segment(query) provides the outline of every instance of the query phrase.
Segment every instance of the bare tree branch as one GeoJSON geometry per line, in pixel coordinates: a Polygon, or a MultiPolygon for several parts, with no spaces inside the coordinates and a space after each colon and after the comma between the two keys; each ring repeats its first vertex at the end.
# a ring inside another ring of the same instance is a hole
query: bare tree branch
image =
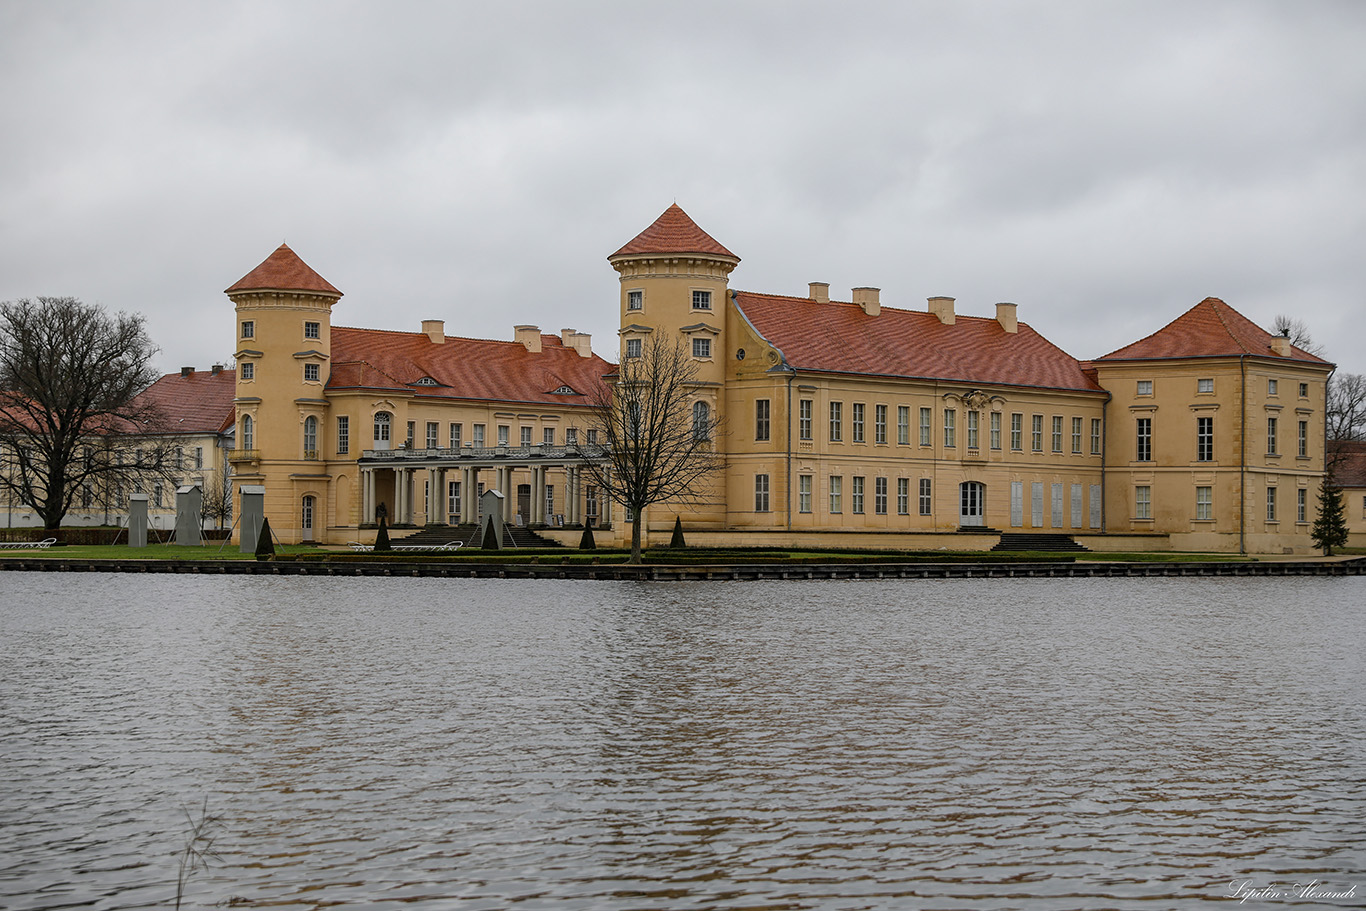
{"type": "Polygon", "coordinates": [[[147,335],[141,315],[112,314],[69,297],[43,297],[0,303],[0,445],[5,459],[0,464],[0,490],[36,511],[47,529],[56,529],[73,506],[93,495],[107,501],[120,489],[159,479],[173,482],[180,450],[180,439],[168,432],[154,403],[138,397],[157,377],[150,363],[157,350],[147,335]]]}
{"type": "Polygon", "coordinates": [[[589,421],[605,448],[601,462],[588,464],[593,483],[634,514],[631,562],[641,562],[641,512],[651,504],[667,501],[694,503],[703,499],[707,478],[721,465],[713,444],[720,425],[714,410],[698,397],[697,363],[690,356],[683,342],[656,330],[643,344],[638,356],[622,358],[614,386],[604,386],[590,393],[592,415],[589,421]]]}

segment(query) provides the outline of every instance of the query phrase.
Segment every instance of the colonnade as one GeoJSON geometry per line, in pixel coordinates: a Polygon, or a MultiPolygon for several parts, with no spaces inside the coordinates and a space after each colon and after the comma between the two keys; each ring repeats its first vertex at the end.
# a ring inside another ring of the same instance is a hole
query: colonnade
{"type": "Polygon", "coordinates": [[[479,521],[479,484],[484,481],[486,489],[497,489],[503,496],[504,522],[512,523],[519,507],[515,483],[530,483],[529,515],[522,517],[528,525],[548,524],[550,518],[547,500],[548,478],[562,479],[563,513],[565,524],[582,524],[586,515],[595,513],[599,521],[610,521],[610,505],[603,501],[597,510],[590,510],[585,500],[587,489],[582,465],[405,466],[392,464],[369,466],[362,464],[360,468],[361,490],[361,523],[375,524],[379,505],[378,476],[383,470],[393,473],[393,503],[387,507],[390,524],[467,524],[479,521]],[[449,482],[460,482],[458,508],[454,515],[450,510],[449,482]],[[423,507],[420,484],[425,481],[428,492],[424,512],[418,512],[423,507]],[[556,476],[550,474],[553,469],[562,473],[556,476]]]}

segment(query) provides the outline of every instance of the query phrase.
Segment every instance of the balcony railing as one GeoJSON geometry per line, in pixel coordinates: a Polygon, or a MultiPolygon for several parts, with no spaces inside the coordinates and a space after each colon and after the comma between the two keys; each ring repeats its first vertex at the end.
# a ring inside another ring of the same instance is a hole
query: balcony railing
{"type": "Polygon", "coordinates": [[[499,446],[487,447],[465,446],[459,448],[421,449],[364,450],[362,458],[378,460],[411,461],[475,459],[479,460],[500,459],[532,460],[537,459],[592,459],[604,457],[607,448],[599,444],[583,444],[561,445],[535,444],[528,446],[499,446]]]}
{"type": "Polygon", "coordinates": [[[259,461],[260,457],[259,449],[229,449],[226,454],[228,461],[232,462],[255,461],[259,461]]]}

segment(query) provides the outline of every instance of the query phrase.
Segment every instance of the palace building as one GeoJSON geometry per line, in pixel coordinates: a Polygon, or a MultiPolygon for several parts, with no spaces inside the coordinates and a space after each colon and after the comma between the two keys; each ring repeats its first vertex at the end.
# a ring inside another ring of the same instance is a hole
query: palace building
{"type": "Polygon", "coordinates": [[[505,516],[566,541],[578,540],[570,526],[610,524],[615,540],[629,539],[628,519],[643,522],[650,534],[666,533],[681,515],[691,543],[985,549],[1008,533],[1062,533],[1093,549],[1310,553],[1313,497],[1324,467],[1324,386],[1332,365],[1263,330],[1221,300],[1208,298],[1148,337],[1092,361],[1077,361],[1018,318],[1016,304],[997,304],[992,317],[960,314],[952,297],[931,297],[923,309],[884,305],[877,287],[853,288],[847,301],[834,300],[824,283],[810,283],[805,297],[732,290],[729,281],[740,260],[675,205],[608,259],[620,278],[618,358],[636,356],[655,332],[684,340],[697,365],[695,406],[725,426],[714,442],[722,464],[701,504],[658,504],[631,518],[593,488],[583,467],[596,453],[591,417],[592,392],[614,375],[614,364],[592,352],[587,334],[517,325],[511,342],[447,336],[443,320],[425,320],[418,333],[332,326],[332,314],[343,294],[283,245],[226,292],[236,308],[236,438],[228,455],[236,485],[263,485],[270,525],[283,540],[337,543],[365,539],[381,513],[400,528],[471,523],[485,489],[502,492],[505,516]]]}

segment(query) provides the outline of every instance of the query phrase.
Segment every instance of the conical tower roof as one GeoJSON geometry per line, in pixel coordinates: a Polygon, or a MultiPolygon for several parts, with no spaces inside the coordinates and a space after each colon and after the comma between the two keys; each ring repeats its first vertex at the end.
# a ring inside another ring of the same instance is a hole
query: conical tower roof
{"type": "Polygon", "coordinates": [[[608,260],[631,255],[683,253],[702,254],[729,258],[738,263],[740,259],[705,232],[675,202],[653,223],[624,246],[610,256],[608,260]]]}
{"type": "MultiPolygon", "coordinates": [[[[1218,298],[1209,297],[1202,301],[1161,329],[1147,337],[1097,359],[1097,362],[1197,357],[1226,357],[1248,355],[1279,357],[1272,348],[1273,335],[1218,298]]],[[[1288,359],[1322,364],[1328,362],[1292,345],[1288,359]]]]}
{"type": "Polygon", "coordinates": [[[341,297],[342,293],[311,268],[286,244],[282,244],[270,256],[245,276],[226,290],[226,294],[257,290],[307,291],[341,297]]]}

